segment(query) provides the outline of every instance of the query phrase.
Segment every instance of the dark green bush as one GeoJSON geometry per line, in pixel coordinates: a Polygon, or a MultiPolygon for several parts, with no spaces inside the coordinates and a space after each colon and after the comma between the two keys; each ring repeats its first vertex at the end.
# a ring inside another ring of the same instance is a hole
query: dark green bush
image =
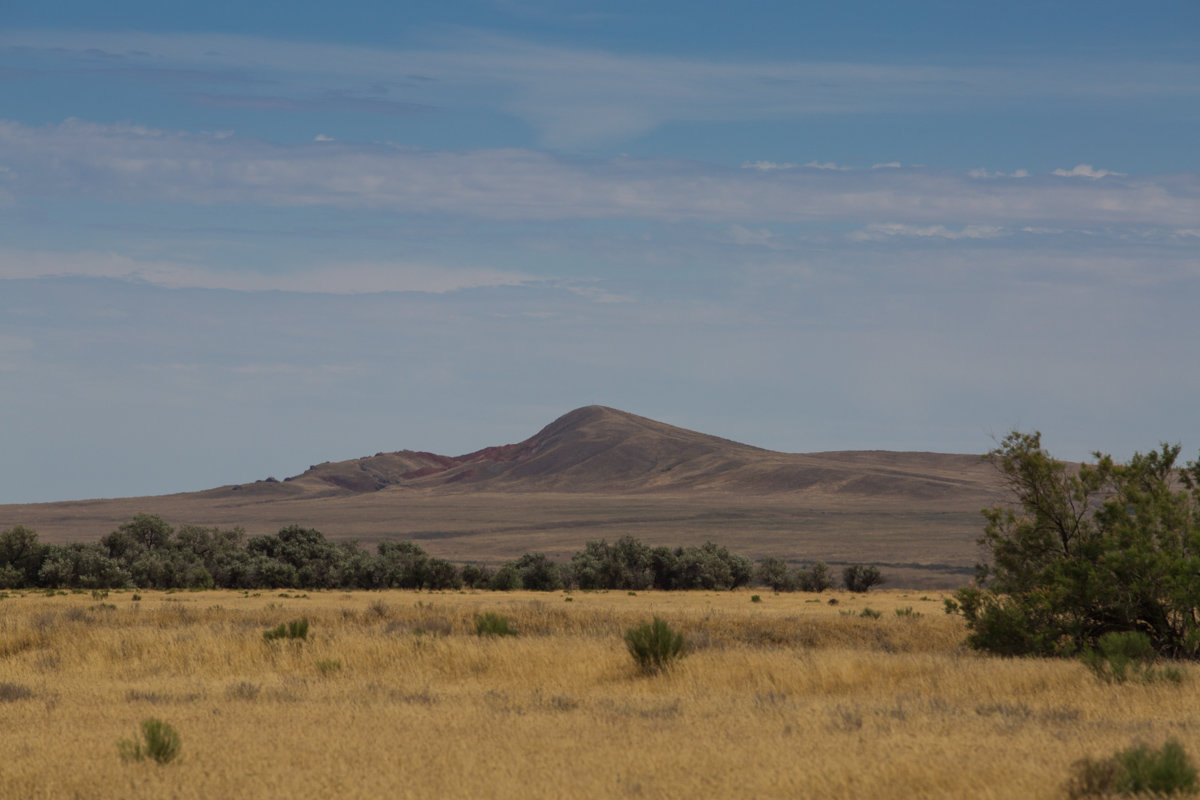
{"type": "Polygon", "coordinates": [[[309,623],[307,619],[301,619],[284,623],[280,623],[277,627],[268,630],[264,632],[263,637],[264,641],[270,641],[282,639],[301,640],[306,640],[308,635],[309,627],[309,623]]]}
{"type": "Polygon", "coordinates": [[[1177,682],[1182,681],[1182,672],[1176,668],[1158,668],[1154,666],[1157,658],[1149,637],[1141,631],[1106,633],[1098,639],[1096,648],[1083,651],[1082,660],[1098,678],[1109,683],[1124,683],[1131,680],[1147,683],[1162,680],[1177,682]]]}
{"type": "Polygon", "coordinates": [[[493,574],[489,580],[487,588],[494,591],[516,591],[523,588],[521,573],[517,570],[515,562],[508,562],[503,565],[493,574]]]}
{"type": "Polygon", "coordinates": [[[652,621],[627,630],[624,637],[627,648],[642,673],[653,674],[667,669],[686,653],[686,645],[682,633],[676,632],[662,619],[654,617],[652,621]]]}
{"type": "Polygon", "coordinates": [[[826,563],[819,561],[806,568],[798,570],[796,574],[796,580],[799,587],[802,591],[819,593],[831,589],[834,583],[829,567],[826,563]]]}
{"type": "Polygon", "coordinates": [[[850,565],[843,570],[843,580],[847,590],[856,593],[865,593],[873,586],[885,581],[878,567],[862,565],[850,565]]]}
{"type": "Polygon", "coordinates": [[[518,634],[506,617],[492,612],[487,612],[475,615],[475,628],[477,636],[514,636],[518,634]]]}
{"type": "Polygon", "coordinates": [[[134,760],[139,761],[149,758],[160,764],[165,764],[175,759],[181,751],[181,736],[170,724],[156,718],[148,718],[142,722],[141,727],[144,743],[133,740],[119,740],[118,749],[123,760],[134,760]]]}
{"type": "Polygon", "coordinates": [[[758,582],[777,592],[787,592],[794,591],[798,586],[796,576],[782,559],[773,557],[761,559],[756,568],[755,577],[758,582]]]}
{"type": "Polygon", "coordinates": [[[1197,772],[1178,740],[1170,739],[1160,749],[1153,749],[1143,744],[1119,752],[1108,758],[1099,760],[1085,759],[1075,764],[1074,774],[1066,786],[1069,798],[1082,798],[1121,795],[1149,794],[1163,796],[1180,793],[1192,794],[1197,790],[1197,772]]]}

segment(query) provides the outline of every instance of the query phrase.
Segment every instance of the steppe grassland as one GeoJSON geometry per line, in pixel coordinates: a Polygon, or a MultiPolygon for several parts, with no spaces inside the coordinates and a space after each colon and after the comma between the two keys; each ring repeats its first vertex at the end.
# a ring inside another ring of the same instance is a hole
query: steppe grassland
{"type": "Polygon", "coordinates": [[[1107,755],[1138,740],[1157,745],[1172,735],[1200,755],[1200,673],[1187,666],[1183,683],[1105,685],[1077,662],[988,658],[963,650],[961,620],[943,614],[941,596],[907,592],[800,594],[706,593],[394,593],[233,592],[112,594],[10,595],[0,604],[0,796],[29,798],[624,797],[1000,798],[1060,797],[1074,760],[1107,755]],[[692,651],[673,671],[649,677],[638,674],[622,642],[622,631],[656,614],[686,634],[692,651]],[[122,762],[115,744],[153,715],[180,731],[184,754],[174,763],[122,762]],[[489,611],[509,617],[519,637],[476,637],[474,615],[489,611]],[[264,642],[263,631],[299,617],[311,622],[308,640],[264,642]],[[866,607],[882,612],[878,618],[860,616],[866,607]]]}

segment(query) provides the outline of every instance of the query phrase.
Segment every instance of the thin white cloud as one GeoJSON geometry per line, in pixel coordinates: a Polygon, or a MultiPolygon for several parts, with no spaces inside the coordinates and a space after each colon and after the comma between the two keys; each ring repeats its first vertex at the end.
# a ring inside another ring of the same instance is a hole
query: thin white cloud
{"type": "Polygon", "coordinates": [[[787,162],[779,163],[763,160],[744,162],[741,166],[745,169],[753,169],[765,172],[777,170],[786,170],[798,168],[799,164],[787,162]]]}
{"type": "Polygon", "coordinates": [[[336,140],[334,138],[324,134],[319,134],[314,137],[313,142],[331,142],[336,140]]]}
{"type": "Polygon", "coordinates": [[[998,172],[989,172],[985,169],[974,169],[968,172],[969,177],[982,179],[1003,178],[1026,178],[1031,175],[1026,169],[1018,169],[1011,173],[998,172]]]}
{"type": "Polygon", "coordinates": [[[879,163],[872,164],[872,169],[899,169],[903,166],[900,162],[892,161],[893,162],[879,163]]]}
{"type": "Polygon", "coordinates": [[[490,269],[450,269],[420,264],[398,263],[345,263],[281,274],[211,269],[200,266],[162,261],[144,261],[113,253],[25,251],[0,250],[0,280],[64,277],[102,278],[150,285],[171,289],[204,289],[246,292],[280,291],[317,294],[347,295],[389,292],[415,292],[439,294],[469,289],[527,285],[539,282],[531,276],[490,269]]]}
{"type": "Polygon", "coordinates": [[[849,170],[850,167],[839,165],[833,162],[823,162],[811,161],[804,164],[803,166],[809,168],[827,170],[835,170],[840,171],[849,170]]]}
{"type": "Polygon", "coordinates": [[[1070,170],[1060,168],[1053,171],[1054,175],[1062,177],[1083,177],[1097,179],[1109,176],[1123,176],[1127,174],[1103,169],[1095,169],[1091,165],[1080,163],[1070,170]]]}
{"type": "Polygon", "coordinates": [[[950,229],[943,225],[919,226],[895,223],[871,224],[864,229],[850,234],[851,239],[863,241],[885,239],[891,237],[931,238],[952,240],[965,239],[991,239],[1003,235],[1003,229],[989,225],[967,225],[957,230],[950,229]]]}
{"type": "Polygon", "coordinates": [[[504,220],[542,220],[623,218],[668,221],[692,220],[761,225],[772,222],[845,222],[862,225],[886,221],[914,225],[1147,225],[1189,229],[1200,216],[1200,178],[1191,173],[1107,181],[1064,181],[1051,177],[1011,181],[980,181],[963,174],[911,168],[848,171],[732,169],[695,163],[623,158],[585,161],[518,149],[433,152],[392,145],[333,142],[281,145],[258,140],[70,120],[61,124],[38,127],[0,121],[0,165],[11,169],[6,184],[18,202],[28,196],[197,205],[358,208],[409,214],[437,213],[504,220]]]}

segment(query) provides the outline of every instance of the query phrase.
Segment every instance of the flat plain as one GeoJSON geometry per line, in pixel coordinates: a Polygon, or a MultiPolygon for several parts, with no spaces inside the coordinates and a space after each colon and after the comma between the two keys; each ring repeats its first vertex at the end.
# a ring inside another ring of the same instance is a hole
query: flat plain
{"type": "Polygon", "coordinates": [[[523,797],[1057,798],[1076,759],[1105,756],[1139,741],[1154,745],[1174,736],[1192,753],[1200,751],[1200,731],[1193,712],[1200,702],[1200,672],[1184,664],[1182,683],[1107,685],[1076,661],[990,658],[964,649],[961,619],[943,614],[941,593],[902,592],[782,594],[740,592],[602,593],[232,592],[9,594],[0,601],[0,749],[0,796],[32,798],[523,797]],[[656,615],[686,636],[690,651],[673,669],[650,677],[637,671],[621,640],[624,630],[656,615]],[[183,754],[173,763],[122,762],[116,746],[150,716],[162,719],[180,731],[183,754]],[[498,638],[477,636],[474,616],[488,611],[509,618],[519,635],[498,638]],[[307,640],[264,641],[263,631],[300,618],[311,623],[307,640]]]}

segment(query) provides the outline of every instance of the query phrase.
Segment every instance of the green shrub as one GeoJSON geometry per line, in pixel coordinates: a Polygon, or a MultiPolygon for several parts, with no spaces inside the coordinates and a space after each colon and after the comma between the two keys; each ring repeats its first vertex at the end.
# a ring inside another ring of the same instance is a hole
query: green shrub
{"type": "Polygon", "coordinates": [[[761,603],[762,599],[760,595],[755,594],[750,597],[752,603],[761,603]]]}
{"type": "Polygon", "coordinates": [[[1197,788],[1197,772],[1178,740],[1170,739],[1160,749],[1153,749],[1143,744],[1119,752],[1108,758],[1099,760],[1085,759],[1075,764],[1074,774],[1066,786],[1069,797],[1080,798],[1119,795],[1150,794],[1161,796],[1179,793],[1193,793],[1197,788]]]}
{"type": "Polygon", "coordinates": [[[309,628],[309,623],[307,619],[302,619],[280,624],[276,627],[268,630],[264,632],[263,637],[264,641],[271,641],[281,639],[293,639],[306,640],[309,628]]]}
{"type": "Polygon", "coordinates": [[[149,758],[160,764],[165,764],[175,759],[181,751],[181,736],[170,724],[156,718],[148,718],[142,722],[141,727],[144,744],[134,740],[119,740],[118,749],[123,760],[134,760],[139,761],[149,758]]]}
{"type": "Polygon", "coordinates": [[[878,619],[882,616],[882,612],[865,606],[860,615],[862,618],[878,619]]]}
{"type": "Polygon", "coordinates": [[[323,659],[315,661],[315,667],[318,673],[323,677],[329,677],[342,669],[342,662],[337,659],[323,659]]]}
{"type": "Polygon", "coordinates": [[[641,671],[647,674],[653,674],[667,669],[686,652],[685,640],[682,634],[673,630],[664,620],[654,617],[651,623],[646,623],[626,631],[624,638],[627,648],[641,671]]]}
{"type": "Polygon", "coordinates": [[[819,561],[805,569],[797,570],[796,579],[799,587],[802,591],[819,593],[832,588],[834,582],[827,564],[819,561]]]}
{"type": "Polygon", "coordinates": [[[852,565],[846,567],[843,571],[843,580],[847,590],[854,593],[866,593],[871,587],[884,582],[884,578],[876,566],[852,565]]]}
{"type": "Polygon", "coordinates": [[[1082,661],[1102,680],[1113,683],[1124,683],[1132,677],[1141,676],[1155,656],[1149,637],[1141,632],[1111,632],[1100,637],[1097,641],[1096,649],[1085,651],[1082,661]]]}
{"type": "Polygon", "coordinates": [[[1099,679],[1108,683],[1125,683],[1131,679],[1146,683],[1164,680],[1179,683],[1182,679],[1182,673],[1179,669],[1169,667],[1160,669],[1153,666],[1158,657],[1148,636],[1141,632],[1132,631],[1128,632],[1111,632],[1099,637],[1096,648],[1083,651],[1082,660],[1095,674],[1099,679]]]}
{"type": "Polygon", "coordinates": [[[518,634],[506,617],[492,612],[487,612],[475,615],[475,628],[478,636],[514,636],[518,634]]]}

